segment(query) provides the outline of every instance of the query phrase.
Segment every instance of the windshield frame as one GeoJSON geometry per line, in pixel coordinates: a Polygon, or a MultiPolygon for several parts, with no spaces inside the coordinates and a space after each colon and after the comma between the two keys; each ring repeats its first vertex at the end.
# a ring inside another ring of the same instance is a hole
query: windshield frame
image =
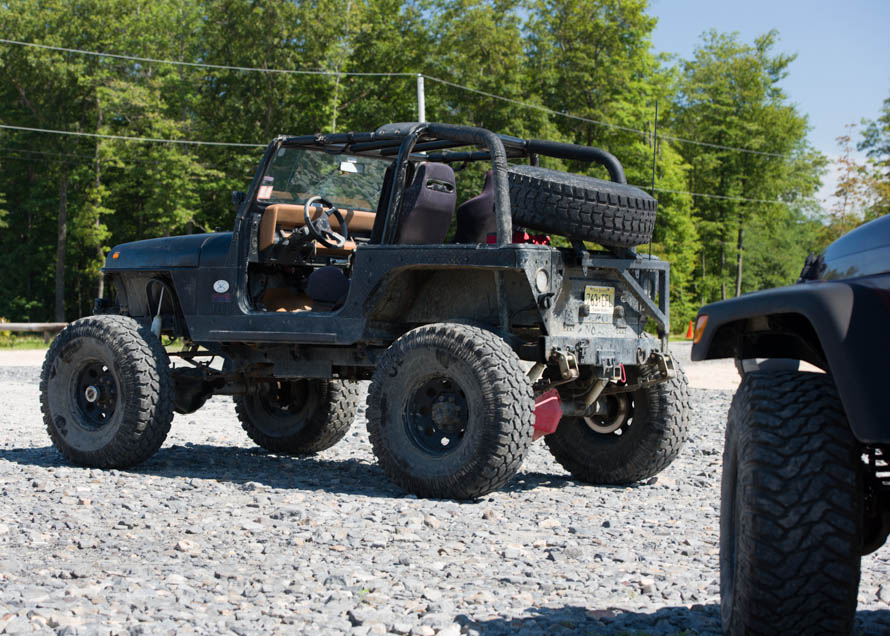
{"type": "Polygon", "coordinates": [[[392,163],[392,158],[343,152],[338,152],[334,149],[321,149],[301,144],[288,143],[284,141],[277,146],[264,164],[257,189],[256,203],[261,206],[280,204],[301,205],[312,196],[320,196],[340,208],[376,212],[383,187],[386,170],[392,163]],[[356,167],[357,171],[343,169],[348,165],[356,167]]]}

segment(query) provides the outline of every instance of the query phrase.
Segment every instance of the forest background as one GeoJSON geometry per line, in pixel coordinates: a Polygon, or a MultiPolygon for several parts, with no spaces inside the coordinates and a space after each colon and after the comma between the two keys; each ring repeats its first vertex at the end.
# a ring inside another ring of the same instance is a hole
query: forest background
{"type": "MultiPolygon", "coordinates": [[[[416,73],[425,75],[427,120],[480,126],[518,136],[553,139],[602,147],[620,157],[630,182],[654,193],[660,203],[652,251],[672,264],[671,317],[675,331],[683,329],[701,303],[796,281],[805,257],[862,222],[890,211],[890,98],[885,100],[881,116],[841,140],[840,178],[832,206],[827,209],[815,198],[828,161],[807,142],[807,116],[789,101],[779,85],[794,57],[778,51],[775,31],[743,43],[736,34],[705,33],[690,60],[672,59],[653,53],[652,35],[656,22],[644,0],[284,0],[8,0],[0,3],[0,267],[7,275],[0,291],[0,315],[15,321],[72,320],[91,311],[92,299],[103,292],[100,269],[111,246],[135,239],[232,228],[231,190],[246,190],[264,146],[276,134],[373,129],[385,122],[416,120],[416,73]],[[856,161],[854,147],[867,152],[867,161],[856,161]]],[[[600,167],[566,166],[603,178],[600,167]]]]}

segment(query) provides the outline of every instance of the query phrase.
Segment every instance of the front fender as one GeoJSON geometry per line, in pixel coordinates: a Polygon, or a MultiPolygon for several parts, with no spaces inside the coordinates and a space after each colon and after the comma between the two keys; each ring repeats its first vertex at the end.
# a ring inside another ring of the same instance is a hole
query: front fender
{"type": "Polygon", "coordinates": [[[232,232],[207,234],[196,234],[141,240],[115,246],[108,255],[103,271],[110,273],[123,270],[162,271],[179,268],[197,267],[199,263],[208,264],[225,258],[232,240],[232,232]]]}
{"type": "Polygon", "coordinates": [[[692,351],[692,361],[727,357],[744,358],[794,358],[808,361],[832,374],[854,434],[863,443],[890,443],[890,426],[883,397],[890,384],[890,365],[887,361],[890,350],[890,277],[885,274],[862,279],[802,284],[760,292],[704,306],[699,312],[699,323],[707,315],[707,323],[697,334],[692,351]]]}

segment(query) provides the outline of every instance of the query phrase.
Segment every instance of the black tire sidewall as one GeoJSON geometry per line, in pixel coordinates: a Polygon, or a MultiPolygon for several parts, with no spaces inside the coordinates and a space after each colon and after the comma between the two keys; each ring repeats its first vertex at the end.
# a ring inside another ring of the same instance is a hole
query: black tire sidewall
{"type": "Polygon", "coordinates": [[[788,371],[774,372],[748,372],[731,403],[725,438],[721,492],[720,545],[721,616],[724,633],[731,635],[754,633],[793,633],[824,634],[849,633],[853,627],[859,579],[862,538],[862,476],[861,449],[852,434],[830,375],[788,371]]]}
{"type": "Polygon", "coordinates": [[[378,363],[368,391],[367,426],[373,451],[385,473],[402,488],[419,496],[461,499],[477,498],[503,487],[519,469],[531,443],[534,421],[534,398],[531,385],[515,353],[500,336],[482,328],[458,323],[436,323],[412,330],[394,342],[378,363]],[[431,378],[449,379],[463,391],[467,410],[463,436],[453,451],[440,455],[423,450],[406,429],[406,407],[412,398],[412,392],[431,378]]]}
{"type": "Polygon", "coordinates": [[[622,435],[595,432],[582,418],[568,417],[561,420],[556,431],[544,438],[553,457],[576,478],[588,483],[607,485],[627,484],[652,477],[668,466],[677,456],[685,440],[689,415],[689,397],[685,374],[678,368],[676,377],[668,381],[635,391],[628,396],[631,406],[628,416],[634,418],[622,435]]]}
{"type": "Polygon", "coordinates": [[[121,426],[126,421],[125,413],[132,413],[134,404],[127,404],[133,391],[108,343],[86,336],[68,339],[59,350],[47,381],[47,403],[52,415],[51,424],[57,436],[70,448],[73,454],[81,455],[86,459],[107,446],[119,433],[121,426]],[[81,420],[81,411],[75,394],[77,379],[81,371],[92,362],[99,362],[107,366],[112,372],[117,389],[118,401],[110,421],[97,430],[84,425],[81,420]]]}
{"type": "MultiPolygon", "coordinates": [[[[742,501],[744,494],[739,487],[740,478],[739,473],[739,447],[746,447],[738,438],[741,433],[740,426],[728,424],[725,438],[721,486],[720,525],[719,550],[721,603],[721,622],[728,631],[736,607],[735,600],[736,577],[738,573],[738,562],[737,558],[739,537],[743,532],[739,525],[742,518],[741,509],[744,505],[742,501]]],[[[747,480],[749,476],[745,475],[740,479],[747,480]]]]}
{"type": "Polygon", "coordinates": [[[414,479],[428,482],[459,479],[459,474],[470,473],[487,458],[484,451],[491,443],[490,437],[493,430],[484,424],[493,414],[495,407],[493,395],[485,395],[480,388],[485,376],[469,362],[456,357],[445,349],[415,350],[413,354],[398,363],[392,359],[383,371],[389,379],[381,389],[382,418],[380,426],[381,438],[388,455],[397,468],[414,479]],[[414,392],[434,377],[448,377],[463,391],[467,401],[468,417],[463,437],[451,452],[437,456],[423,450],[413,441],[406,430],[407,409],[414,392]]]}
{"type": "Polygon", "coordinates": [[[602,433],[595,431],[580,417],[565,418],[559,425],[555,433],[544,438],[553,443],[558,439],[553,435],[561,435],[570,440],[569,444],[592,465],[605,472],[621,472],[626,468],[628,460],[641,445],[647,444],[647,436],[651,434],[651,418],[650,407],[651,401],[646,389],[627,394],[629,410],[625,421],[630,420],[630,425],[626,427],[621,435],[613,433],[602,433]]]}
{"type": "Polygon", "coordinates": [[[128,467],[146,460],[161,446],[169,430],[173,415],[174,389],[167,355],[160,343],[150,332],[131,318],[117,315],[103,315],[84,318],[70,324],[54,341],[47,353],[41,372],[41,405],[47,430],[55,446],[65,457],[78,464],[99,467],[128,467]],[[110,421],[97,429],[83,424],[74,386],[78,375],[91,361],[103,363],[112,374],[117,388],[117,403],[110,421]]]}
{"type": "Polygon", "coordinates": [[[345,380],[304,379],[293,382],[304,382],[307,399],[306,407],[295,414],[284,416],[271,414],[267,395],[235,395],[236,412],[244,430],[257,445],[271,452],[294,455],[309,455],[330,448],[346,435],[355,417],[358,393],[354,383],[345,380]]]}
{"type": "Polygon", "coordinates": [[[287,415],[275,412],[277,408],[270,405],[270,396],[266,393],[262,393],[246,395],[241,398],[244,410],[250,420],[251,424],[259,434],[267,438],[281,440],[297,438],[318,419],[322,405],[323,393],[327,393],[325,384],[319,380],[293,380],[294,384],[300,382],[305,383],[307,399],[298,412],[287,415]]]}

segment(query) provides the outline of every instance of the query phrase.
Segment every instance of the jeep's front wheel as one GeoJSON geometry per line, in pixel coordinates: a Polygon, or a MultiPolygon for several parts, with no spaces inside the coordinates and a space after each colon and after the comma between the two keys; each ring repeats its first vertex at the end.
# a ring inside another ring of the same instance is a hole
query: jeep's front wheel
{"type": "Polygon", "coordinates": [[[355,418],[358,400],[358,388],[355,382],[336,380],[303,379],[290,381],[279,381],[265,385],[262,391],[256,394],[238,395],[234,397],[236,412],[243,429],[256,444],[271,452],[300,455],[315,453],[330,448],[344,437],[355,418]]]}
{"type": "Polygon", "coordinates": [[[850,634],[853,628],[860,571],[860,553],[862,546],[862,465],[860,449],[851,432],[830,375],[794,372],[755,372],[746,375],[733,400],[729,413],[724,451],[720,531],[720,565],[721,615],[724,633],[733,636],[758,633],[850,634]]]}
{"type": "Polygon", "coordinates": [[[677,456],[685,440],[689,420],[690,402],[686,376],[678,367],[676,376],[671,380],[632,392],[612,394],[601,397],[596,404],[596,414],[586,417],[564,417],[556,431],[545,437],[545,442],[556,461],[578,479],[585,482],[604,485],[625,484],[649,478],[664,470],[677,456]]]}
{"type": "Polygon", "coordinates": [[[519,469],[532,439],[534,419],[534,400],[531,386],[513,350],[498,336],[482,329],[462,324],[442,323],[418,328],[399,338],[382,357],[373,376],[368,395],[367,424],[373,450],[383,471],[404,490],[426,497],[465,499],[480,497],[504,486],[519,469]]]}
{"type": "Polygon", "coordinates": [[[45,425],[55,447],[70,461],[91,467],[124,468],[143,462],[158,450],[170,429],[174,404],[174,385],[170,374],[168,357],[159,340],[148,330],[129,317],[114,315],[96,315],[75,321],[63,330],[48,350],[41,372],[40,401],[45,425]]]}

